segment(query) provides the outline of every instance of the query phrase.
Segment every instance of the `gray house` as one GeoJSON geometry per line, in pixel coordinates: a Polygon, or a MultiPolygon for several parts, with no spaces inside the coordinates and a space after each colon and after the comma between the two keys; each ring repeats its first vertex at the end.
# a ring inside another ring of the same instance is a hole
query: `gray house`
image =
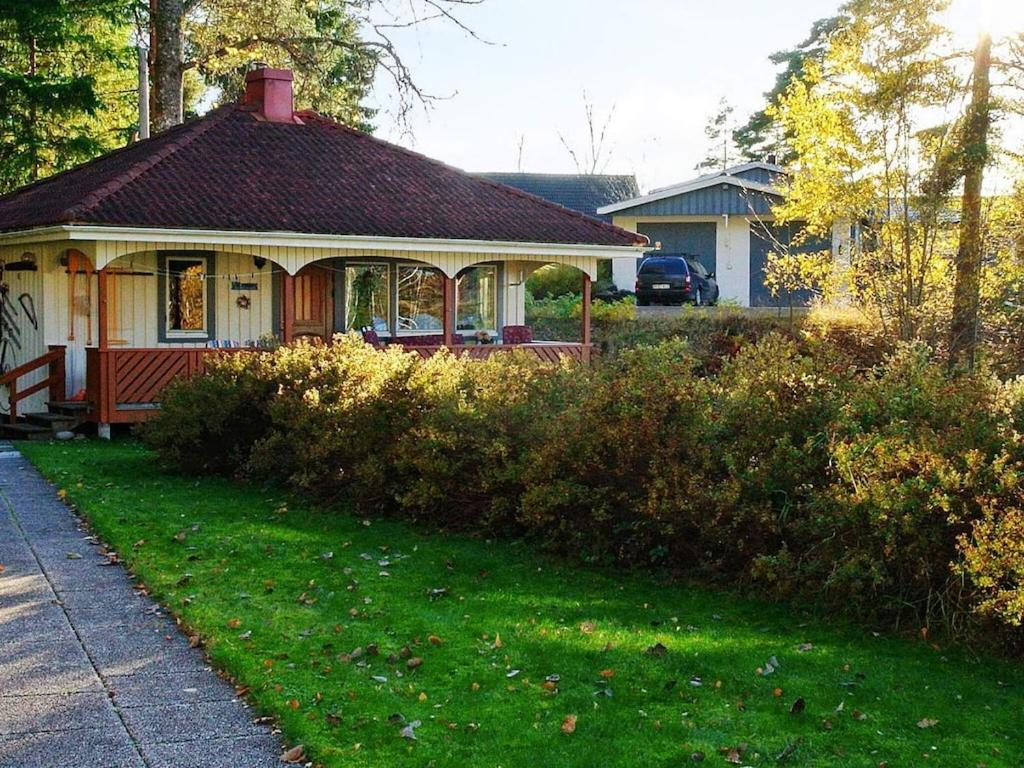
{"type": "MultiPolygon", "coordinates": [[[[646,235],[664,254],[686,254],[696,256],[709,271],[715,272],[722,298],[746,306],[770,306],[790,301],[789,297],[773,298],[765,285],[765,271],[768,255],[780,243],[788,245],[795,234],[790,227],[775,224],[771,207],[782,199],[786,170],[781,166],[764,162],[750,162],[653,191],[645,195],[599,207],[598,214],[612,217],[613,224],[646,235]]],[[[637,259],[617,259],[613,269],[614,282],[621,288],[631,288],[635,278],[637,259]]],[[[800,245],[800,250],[815,251],[831,247],[836,253],[842,246],[838,229],[831,243],[807,242],[800,245]]],[[[791,297],[798,303],[809,301],[808,294],[791,297]]]]}

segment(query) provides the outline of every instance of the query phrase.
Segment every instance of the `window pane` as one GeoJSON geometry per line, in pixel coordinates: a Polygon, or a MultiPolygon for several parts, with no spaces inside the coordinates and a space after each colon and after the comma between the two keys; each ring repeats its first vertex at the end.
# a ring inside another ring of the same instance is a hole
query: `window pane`
{"type": "Polygon", "coordinates": [[[168,310],[167,314],[168,330],[175,331],[203,331],[205,327],[205,263],[201,260],[169,260],[167,264],[168,270],[168,310]]]}
{"type": "Polygon", "coordinates": [[[457,280],[457,329],[462,330],[497,330],[497,266],[479,266],[467,269],[457,280]]]}
{"type": "Polygon", "coordinates": [[[346,322],[345,331],[357,330],[371,325],[377,332],[389,332],[389,304],[388,267],[384,265],[352,265],[345,268],[346,290],[346,322]]]}
{"type": "Polygon", "coordinates": [[[443,331],[444,282],[442,274],[438,271],[430,268],[408,267],[399,267],[398,272],[398,327],[400,332],[443,331]]]}

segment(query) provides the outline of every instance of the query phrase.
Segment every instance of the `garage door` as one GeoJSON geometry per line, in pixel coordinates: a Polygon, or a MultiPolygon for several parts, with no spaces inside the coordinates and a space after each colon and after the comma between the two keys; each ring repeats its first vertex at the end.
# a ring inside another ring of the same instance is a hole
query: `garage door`
{"type": "Polygon", "coordinates": [[[639,223],[638,232],[649,237],[651,244],[661,242],[661,253],[668,255],[675,254],[695,255],[709,272],[717,272],[717,222],[690,222],[688,223],[639,223]]]}
{"type": "MultiPolygon", "coordinates": [[[[765,274],[769,253],[778,250],[780,246],[788,246],[792,239],[795,225],[774,225],[751,222],[750,231],[750,306],[789,306],[791,299],[794,306],[807,306],[814,295],[810,291],[805,290],[793,292],[792,297],[784,293],[774,298],[765,284],[765,274]]],[[[798,246],[794,251],[807,253],[828,249],[829,243],[825,240],[812,238],[798,246]]]]}

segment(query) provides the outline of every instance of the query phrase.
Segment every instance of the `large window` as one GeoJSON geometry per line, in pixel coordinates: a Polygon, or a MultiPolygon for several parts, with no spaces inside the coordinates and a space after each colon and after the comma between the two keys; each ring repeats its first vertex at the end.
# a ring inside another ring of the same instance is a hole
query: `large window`
{"type": "Polygon", "coordinates": [[[468,268],[457,278],[457,330],[486,331],[497,332],[497,266],[485,265],[468,268]]]}
{"type": "Polygon", "coordinates": [[[208,332],[207,323],[207,295],[206,262],[205,258],[171,258],[166,261],[167,275],[167,301],[166,328],[168,337],[190,338],[206,336],[208,332]]]}
{"type": "Polygon", "coordinates": [[[389,333],[390,301],[389,267],[381,264],[350,264],[345,270],[346,331],[357,330],[371,325],[378,333],[389,333]]]}
{"type": "Polygon", "coordinates": [[[444,296],[444,283],[442,275],[438,270],[418,267],[398,266],[398,327],[399,333],[413,334],[423,332],[435,332],[443,330],[444,296]]]}

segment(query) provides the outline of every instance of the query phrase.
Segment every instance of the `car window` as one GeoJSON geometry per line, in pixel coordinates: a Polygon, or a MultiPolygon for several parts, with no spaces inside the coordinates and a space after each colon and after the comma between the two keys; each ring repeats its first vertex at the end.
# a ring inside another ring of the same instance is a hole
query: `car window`
{"type": "Polygon", "coordinates": [[[702,278],[707,278],[709,274],[703,265],[699,262],[694,260],[688,259],[687,262],[692,272],[702,278]]]}
{"type": "Polygon", "coordinates": [[[651,275],[671,275],[678,276],[687,274],[687,270],[685,260],[678,258],[652,258],[643,262],[640,269],[640,274],[651,275]]]}

